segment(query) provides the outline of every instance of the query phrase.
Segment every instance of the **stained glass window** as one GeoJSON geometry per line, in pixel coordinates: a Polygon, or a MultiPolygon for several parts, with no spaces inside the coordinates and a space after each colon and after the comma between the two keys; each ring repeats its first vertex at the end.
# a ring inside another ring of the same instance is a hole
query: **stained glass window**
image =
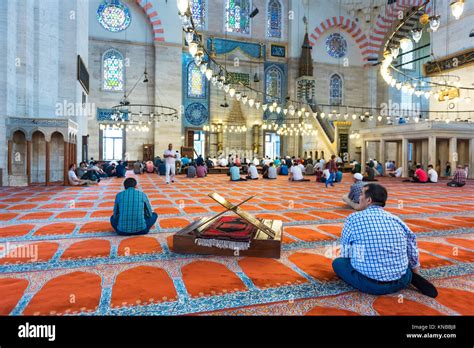
{"type": "Polygon", "coordinates": [[[342,78],[337,74],[335,74],[331,76],[330,81],[330,104],[335,106],[342,105],[343,99],[343,93],[342,78]]]}
{"type": "Polygon", "coordinates": [[[205,78],[204,76],[194,62],[191,62],[188,67],[188,97],[195,98],[205,98],[205,78]]]}
{"type": "Polygon", "coordinates": [[[195,26],[199,29],[206,29],[207,23],[207,1],[205,0],[191,0],[190,3],[193,19],[195,26]]]}
{"type": "Polygon", "coordinates": [[[281,99],[282,89],[282,74],[280,70],[274,67],[267,70],[266,75],[266,92],[267,96],[266,98],[267,102],[273,101],[277,101],[281,99]]]}
{"type": "Polygon", "coordinates": [[[111,0],[109,1],[104,1],[99,7],[97,11],[97,18],[100,24],[107,30],[114,32],[118,32],[124,30],[128,28],[131,22],[131,15],[129,10],[127,6],[123,4],[118,0],[111,0]]]}
{"type": "Polygon", "coordinates": [[[103,57],[103,91],[123,91],[124,85],[124,59],[122,54],[115,49],[111,49],[106,52],[103,57]]]}
{"type": "Polygon", "coordinates": [[[282,34],[282,8],[281,4],[279,0],[270,0],[268,4],[267,23],[267,36],[271,38],[281,38],[282,34]]]}
{"type": "Polygon", "coordinates": [[[232,32],[244,34],[250,34],[250,13],[251,5],[250,0],[226,0],[225,15],[225,28],[227,32],[232,32]]]}
{"type": "Polygon", "coordinates": [[[332,33],[334,34],[330,34],[326,40],[326,49],[329,55],[334,58],[341,58],[347,55],[347,42],[343,36],[341,34],[337,33],[332,33]]]}

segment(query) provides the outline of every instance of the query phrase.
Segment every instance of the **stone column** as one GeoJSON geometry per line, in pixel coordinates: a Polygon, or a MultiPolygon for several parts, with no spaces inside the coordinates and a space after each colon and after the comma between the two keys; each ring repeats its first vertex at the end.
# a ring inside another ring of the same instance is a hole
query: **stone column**
{"type": "Polygon", "coordinates": [[[45,185],[48,186],[50,181],[50,141],[45,140],[46,148],[46,154],[45,159],[46,157],[45,175],[45,185]]]}
{"type": "Polygon", "coordinates": [[[403,168],[403,172],[402,176],[404,177],[408,177],[408,140],[407,138],[403,138],[402,141],[402,162],[401,164],[403,168]]]}
{"type": "Polygon", "coordinates": [[[455,137],[449,139],[449,160],[451,164],[452,172],[453,174],[456,169],[458,161],[457,144],[457,138],[455,137]]]}
{"type": "MultiPolygon", "coordinates": [[[[382,167],[384,172],[385,172],[385,167],[386,157],[385,150],[386,144],[385,140],[380,140],[379,147],[379,158],[377,158],[379,163],[382,163],[382,167]]],[[[385,173],[380,173],[383,174],[385,173]]]]}
{"type": "Polygon", "coordinates": [[[64,170],[63,168],[64,176],[64,185],[67,186],[68,184],[68,171],[70,163],[69,152],[69,142],[65,141],[64,144],[64,170]]]}
{"type": "Polygon", "coordinates": [[[366,155],[366,149],[367,145],[365,140],[362,140],[361,145],[361,166],[362,172],[364,172],[365,166],[366,160],[367,162],[366,155]]]}
{"type": "Polygon", "coordinates": [[[31,140],[27,140],[26,145],[27,146],[26,151],[26,168],[27,182],[29,186],[31,183],[31,166],[32,144],[31,140]]]}
{"type": "Polygon", "coordinates": [[[436,146],[436,136],[429,136],[428,141],[428,161],[427,165],[432,164],[435,168],[436,166],[437,161],[436,146]]]}
{"type": "Polygon", "coordinates": [[[468,177],[472,179],[473,177],[474,179],[474,139],[469,139],[469,175],[468,177]]]}
{"type": "Polygon", "coordinates": [[[12,175],[12,163],[13,153],[12,155],[13,147],[13,142],[12,140],[8,140],[8,169],[7,173],[9,176],[12,175]]]}

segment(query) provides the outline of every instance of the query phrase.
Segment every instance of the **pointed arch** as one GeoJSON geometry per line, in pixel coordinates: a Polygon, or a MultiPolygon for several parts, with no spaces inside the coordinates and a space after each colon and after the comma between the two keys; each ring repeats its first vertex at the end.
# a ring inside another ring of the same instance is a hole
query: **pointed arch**
{"type": "Polygon", "coordinates": [[[354,21],[349,18],[342,16],[328,18],[322,22],[314,30],[310,35],[309,39],[311,46],[315,46],[316,42],[325,32],[334,27],[339,27],[344,30],[352,36],[360,49],[364,62],[368,62],[368,47],[369,43],[366,36],[360,26],[354,21]]]}
{"type": "Polygon", "coordinates": [[[154,41],[159,42],[165,42],[164,28],[158,14],[157,10],[154,9],[153,5],[150,0],[136,0],[136,2],[143,10],[147,16],[152,26],[154,37],[154,41]]]}
{"type": "MultiPolygon", "coordinates": [[[[399,13],[404,11],[409,8],[421,6],[426,0],[397,0],[397,1],[385,7],[378,16],[369,37],[369,44],[367,47],[367,54],[370,59],[376,60],[382,52],[381,52],[388,34],[393,28],[394,22],[398,20],[399,13]]],[[[432,7],[431,3],[429,3],[426,8],[426,13],[431,13],[432,7]]]]}

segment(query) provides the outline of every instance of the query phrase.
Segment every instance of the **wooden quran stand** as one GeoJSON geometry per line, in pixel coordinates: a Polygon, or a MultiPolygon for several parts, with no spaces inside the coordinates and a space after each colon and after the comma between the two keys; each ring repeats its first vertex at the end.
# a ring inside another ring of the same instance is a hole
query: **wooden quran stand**
{"type": "Polygon", "coordinates": [[[224,207],[226,210],[210,218],[202,218],[195,221],[175,234],[173,237],[173,251],[177,253],[188,254],[194,254],[224,256],[247,256],[269,258],[280,258],[281,251],[282,229],[282,221],[278,220],[259,220],[247,212],[240,209],[239,207],[256,196],[252,196],[237,205],[234,205],[215,192],[208,195],[212,199],[224,207]],[[249,250],[240,250],[222,249],[215,247],[202,246],[195,243],[197,236],[197,232],[205,231],[213,222],[223,215],[231,211],[236,214],[248,223],[254,226],[257,230],[251,242],[249,250]]]}

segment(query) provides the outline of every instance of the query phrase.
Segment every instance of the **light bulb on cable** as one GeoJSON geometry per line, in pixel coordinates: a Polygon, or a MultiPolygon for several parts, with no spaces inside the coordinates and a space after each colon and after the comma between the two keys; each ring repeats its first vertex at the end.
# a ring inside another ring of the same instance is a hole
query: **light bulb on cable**
{"type": "Polygon", "coordinates": [[[421,28],[416,28],[411,31],[413,40],[417,43],[421,40],[423,31],[422,30],[421,28]]]}
{"type": "Polygon", "coordinates": [[[177,4],[178,10],[180,15],[184,15],[188,12],[189,8],[189,0],[177,0],[177,4]]]}
{"type": "Polygon", "coordinates": [[[435,15],[430,17],[430,27],[433,32],[436,32],[440,26],[440,17],[439,15],[435,15]]]}
{"type": "Polygon", "coordinates": [[[401,47],[402,51],[406,51],[406,49],[408,49],[411,40],[409,38],[405,37],[400,40],[400,49],[401,47]]]}
{"type": "Polygon", "coordinates": [[[457,1],[453,1],[450,5],[452,15],[454,16],[457,21],[461,16],[463,12],[464,8],[464,0],[455,0],[457,1]]]}

